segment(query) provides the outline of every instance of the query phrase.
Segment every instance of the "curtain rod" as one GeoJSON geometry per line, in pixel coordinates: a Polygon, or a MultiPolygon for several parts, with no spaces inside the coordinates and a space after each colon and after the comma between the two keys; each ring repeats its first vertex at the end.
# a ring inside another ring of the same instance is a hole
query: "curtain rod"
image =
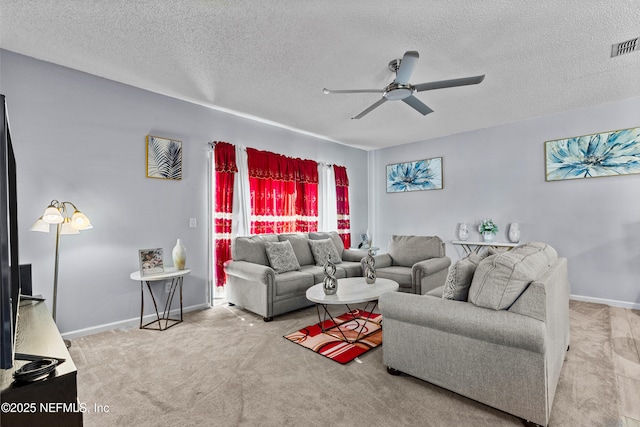
{"type": "MultiPolygon", "coordinates": [[[[212,141],[207,143],[207,145],[210,147],[208,148],[214,149],[216,144],[219,142],[226,142],[224,141],[212,141]]],[[[322,162],[323,161],[316,161],[316,163],[328,166],[329,167],[335,166],[334,165],[334,164],[322,162]]],[[[242,146],[240,146],[242,150],[246,152],[246,147],[242,146]]]]}

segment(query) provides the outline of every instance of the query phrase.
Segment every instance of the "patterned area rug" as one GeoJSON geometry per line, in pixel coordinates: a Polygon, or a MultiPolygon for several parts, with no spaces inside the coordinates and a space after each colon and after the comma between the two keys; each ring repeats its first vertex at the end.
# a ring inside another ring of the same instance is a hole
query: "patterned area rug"
{"type": "Polygon", "coordinates": [[[284,336],[291,341],[339,363],[345,364],[353,360],[357,357],[378,346],[382,343],[382,315],[358,310],[354,310],[333,318],[335,322],[329,320],[323,321],[324,325],[318,323],[284,336]]]}

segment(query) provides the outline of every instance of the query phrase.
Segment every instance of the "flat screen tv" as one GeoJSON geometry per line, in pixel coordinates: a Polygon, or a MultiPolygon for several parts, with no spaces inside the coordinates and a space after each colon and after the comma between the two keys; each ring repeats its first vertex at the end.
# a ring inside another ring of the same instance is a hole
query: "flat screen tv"
{"type": "Polygon", "coordinates": [[[10,136],[7,109],[4,95],[0,95],[0,160],[2,165],[0,173],[0,270],[1,274],[0,303],[0,369],[9,369],[13,367],[15,338],[20,294],[20,271],[19,267],[17,197],[16,190],[16,164],[10,136]]]}

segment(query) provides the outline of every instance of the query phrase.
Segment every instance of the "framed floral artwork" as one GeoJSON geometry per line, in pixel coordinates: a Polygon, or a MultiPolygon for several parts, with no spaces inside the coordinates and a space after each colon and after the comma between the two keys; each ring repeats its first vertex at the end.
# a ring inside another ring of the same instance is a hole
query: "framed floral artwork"
{"type": "Polygon", "coordinates": [[[546,177],[546,181],[553,181],[623,175],[640,173],[640,127],[620,130],[549,141],[545,141],[546,177]]]}
{"type": "Polygon", "coordinates": [[[434,158],[402,163],[391,164],[386,166],[387,193],[391,193],[428,190],[443,189],[443,160],[441,156],[434,158]]]}
{"type": "Polygon", "coordinates": [[[147,276],[164,272],[163,257],[163,248],[153,248],[151,249],[143,249],[139,250],[139,258],[140,270],[141,276],[147,276]]]}
{"type": "Polygon", "coordinates": [[[147,135],[146,140],[147,168],[147,177],[152,178],[176,180],[182,179],[182,142],[177,140],[173,140],[155,136],[147,135]]]}

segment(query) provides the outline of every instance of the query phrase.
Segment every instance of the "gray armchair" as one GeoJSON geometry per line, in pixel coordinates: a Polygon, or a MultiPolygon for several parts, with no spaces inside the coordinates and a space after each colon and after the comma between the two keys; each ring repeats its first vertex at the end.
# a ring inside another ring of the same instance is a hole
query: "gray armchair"
{"type": "MultiPolygon", "coordinates": [[[[471,283],[467,300],[443,299],[443,289],[436,289],[423,296],[394,292],[383,294],[378,301],[384,320],[383,362],[391,374],[405,373],[542,426],[548,424],[563,362],[570,342],[569,319],[569,285],[566,258],[558,257],[556,250],[547,245],[533,242],[503,253],[493,255],[480,262],[471,278],[462,279],[471,283]]],[[[466,286],[465,282],[455,286],[466,286]]]]}
{"type": "MultiPolygon", "coordinates": [[[[393,235],[388,247],[388,252],[374,257],[377,277],[390,279],[399,283],[399,292],[404,292],[422,295],[433,289],[444,285],[448,272],[448,268],[451,264],[451,260],[445,254],[445,244],[438,236],[425,236],[393,235]]],[[[363,272],[365,267],[363,263],[363,272]]]]}

